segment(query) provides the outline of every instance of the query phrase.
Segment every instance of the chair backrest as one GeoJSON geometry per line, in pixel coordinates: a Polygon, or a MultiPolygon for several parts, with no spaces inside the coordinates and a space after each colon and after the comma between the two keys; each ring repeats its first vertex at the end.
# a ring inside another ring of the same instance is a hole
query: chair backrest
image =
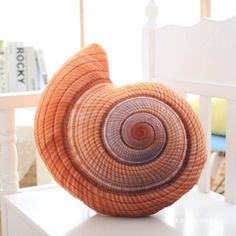
{"type": "Polygon", "coordinates": [[[18,191],[19,187],[18,170],[17,172],[18,166],[18,156],[16,147],[16,143],[17,139],[15,131],[16,127],[15,126],[15,108],[22,108],[33,107],[37,106],[41,93],[40,91],[35,91],[31,92],[8,93],[0,94],[0,181],[1,185],[0,192],[0,199],[3,194],[13,193],[18,191]]]}
{"type": "MultiPolygon", "coordinates": [[[[236,17],[231,18],[223,21],[214,21],[207,19],[203,19],[198,24],[188,27],[173,25],[169,25],[159,28],[157,27],[156,20],[158,10],[154,0],[151,0],[146,8],[146,14],[148,18],[148,22],[143,30],[143,75],[145,80],[159,81],[164,83],[184,96],[189,93],[200,95],[200,104],[199,117],[202,123],[206,136],[208,147],[208,153],[210,158],[211,134],[211,97],[219,97],[227,100],[227,116],[226,139],[226,156],[225,179],[225,197],[228,202],[236,203],[236,17]]],[[[208,160],[200,178],[198,185],[201,192],[208,192],[210,185],[210,168],[208,160]]]]}

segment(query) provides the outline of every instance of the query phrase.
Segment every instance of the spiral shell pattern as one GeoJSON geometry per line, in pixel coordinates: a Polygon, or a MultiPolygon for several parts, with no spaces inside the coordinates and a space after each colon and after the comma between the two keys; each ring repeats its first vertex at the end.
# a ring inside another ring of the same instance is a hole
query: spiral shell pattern
{"type": "Polygon", "coordinates": [[[37,146],[43,160],[56,181],[73,195],[98,212],[105,214],[117,216],[143,216],[153,214],[176,201],[185,193],[190,190],[197,181],[206,159],[206,148],[202,128],[198,119],[186,102],[173,91],[159,83],[139,83],[121,87],[114,86],[109,78],[107,57],[101,46],[94,44],[79,52],[60,68],[43,92],[37,111],[35,121],[35,137],[37,146]]]}

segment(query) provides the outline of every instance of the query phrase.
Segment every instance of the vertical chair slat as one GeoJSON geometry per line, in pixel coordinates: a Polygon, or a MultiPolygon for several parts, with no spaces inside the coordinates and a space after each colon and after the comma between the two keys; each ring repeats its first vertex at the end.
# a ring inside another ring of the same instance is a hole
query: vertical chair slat
{"type": "Polygon", "coordinates": [[[158,8],[153,0],[150,0],[145,10],[146,15],[148,19],[148,21],[145,27],[142,32],[142,61],[143,67],[142,65],[143,71],[143,79],[148,81],[152,80],[155,76],[156,60],[155,56],[156,52],[155,53],[156,35],[156,18],[158,14],[158,8]]]}
{"type": "Polygon", "coordinates": [[[150,27],[148,28],[143,29],[143,44],[142,55],[143,61],[142,59],[143,67],[143,79],[146,81],[152,81],[155,76],[155,49],[154,51],[155,43],[155,28],[150,27]]]}
{"type": "Polygon", "coordinates": [[[204,131],[207,144],[207,160],[200,177],[198,183],[198,188],[200,192],[205,192],[205,193],[210,191],[210,166],[211,146],[211,98],[207,96],[200,96],[199,113],[199,117],[201,121],[204,131]]]}
{"type": "Polygon", "coordinates": [[[226,156],[225,177],[225,195],[226,201],[230,202],[235,204],[236,202],[236,101],[231,100],[227,100],[227,117],[226,138],[226,156]]]}
{"type": "Polygon", "coordinates": [[[10,108],[8,109],[4,109],[0,110],[0,156],[1,174],[2,186],[3,194],[15,192],[19,189],[18,177],[17,169],[18,165],[18,159],[16,147],[15,123],[15,112],[14,108],[10,108]]]}

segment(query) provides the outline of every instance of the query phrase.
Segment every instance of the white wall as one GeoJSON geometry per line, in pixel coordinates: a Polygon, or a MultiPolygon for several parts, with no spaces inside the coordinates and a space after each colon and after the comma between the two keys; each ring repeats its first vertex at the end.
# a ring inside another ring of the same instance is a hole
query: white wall
{"type": "Polygon", "coordinates": [[[44,52],[47,64],[49,75],[51,76],[58,67],[69,57],[79,50],[80,50],[80,43],[79,12],[79,0],[0,0],[0,39],[7,41],[24,41],[27,46],[34,46],[38,48],[42,48],[44,52]]]}
{"type": "MultiPolygon", "coordinates": [[[[110,63],[111,75],[112,80],[118,85],[135,82],[141,79],[141,28],[145,25],[146,21],[144,10],[149,0],[84,0],[85,16],[85,42],[87,45],[94,42],[97,42],[103,45],[108,53],[110,63]]],[[[156,0],[158,5],[160,14],[158,18],[158,25],[163,25],[169,23],[181,24],[186,25],[191,25],[199,20],[200,10],[199,0],[156,0]]]]}
{"type": "Polygon", "coordinates": [[[211,13],[212,18],[218,20],[222,20],[236,15],[236,1],[234,0],[211,0],[212,2],[212,15],[211,13]]]}
{"type": "MultiPolygon", "coordinates": [[[[29,46],[33,46],[43,48],[48,67],[50,77],[62,63],[80,49],[79,6],[79,0],[0,0],[0,39],[7,41],[23,41],[29,46]]],[[[85,16],[85,42],[87,45],[94,42],[101,43],[108,53],[111,75],[112,80],[117,84],[123,84],[135,82],[141,80],[141,29],[144,25],[146,21],[144,10],[148,0],[84,0],[85,16]]],[[[191,25],[199,20],[200,10],[200,0],[156,0],[159,8],[158,26],[170,23],[186,25],[191,25]]],[[[212,14],[213,18],[218,19],[226,18],[236,14],[236,0],[212,0],[212,14]]]]}

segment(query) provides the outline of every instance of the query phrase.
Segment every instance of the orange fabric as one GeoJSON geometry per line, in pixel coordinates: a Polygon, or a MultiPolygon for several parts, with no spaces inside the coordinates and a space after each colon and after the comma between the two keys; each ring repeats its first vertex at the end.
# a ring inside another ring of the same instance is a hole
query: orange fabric
{"type": "Polygon", "coordinates": [[[52,175],[59,184],[90,207],[101,213],[116,216],[143,216],[152,214],[171,204],[192,188],[197,181],[206,159],[206,149],[203,132],[200,122],[187,103],[173,91],[159,83],[139,83],[122,87],[115,87],[110,80],[108,70],[108,64],[105,52],[99,45],[91,45],[77,54],[61,67],[47,86],[42,94],[35,118],[35,137],[37,146],[41,156],[52,175]]]}

